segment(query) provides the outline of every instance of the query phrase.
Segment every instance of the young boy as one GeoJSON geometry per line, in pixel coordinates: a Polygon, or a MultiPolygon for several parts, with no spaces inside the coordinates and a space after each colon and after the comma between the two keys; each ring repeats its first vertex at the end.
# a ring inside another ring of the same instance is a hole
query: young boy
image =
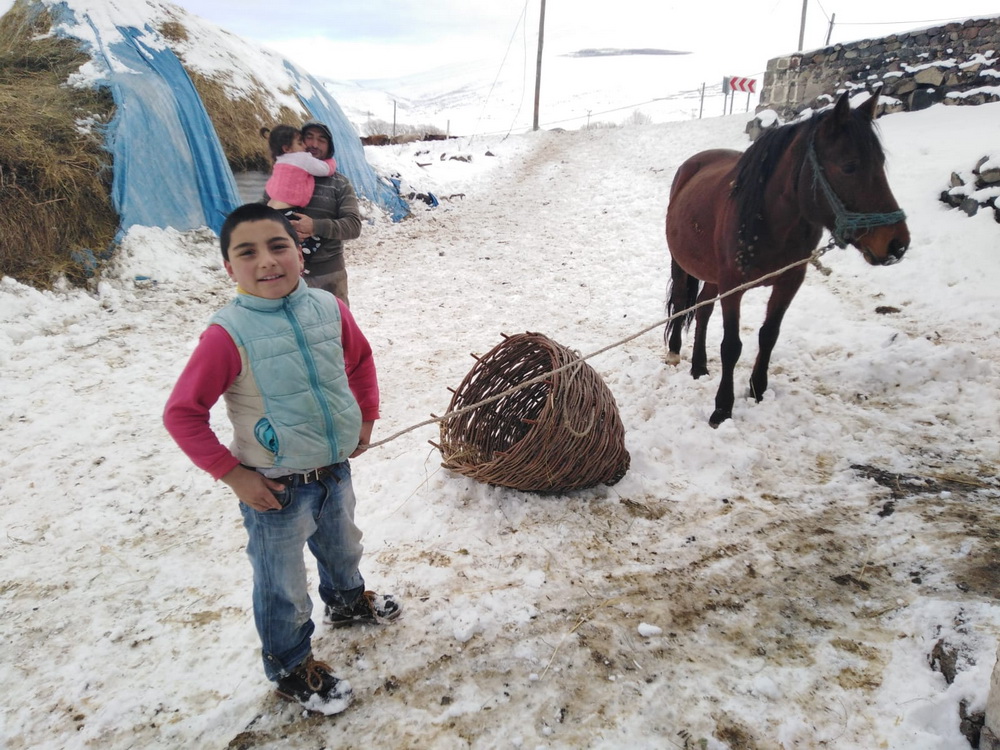
{"type": "Polygon", "coordinates": [[[367,592],[358,566],[362,555],[361,532],[354,522],[355,501],[349,461],[366,450],[378,411],[379,395],[371,349],[345,304],[326,291],[308,288],[301,277],[305,262],[294,230],[282,213],[263,204],[245,204],[226,218],[219,236],[225,268],[237,285],[237,298],[213,316],[167,402],[163,419],[167,430],[196,465],[231,487],[237,496],[249,539],[247,550],[254,572],[253,605],[266,676],[277,684],[278,694],[324,715],[342,712],[351,701],[352,687],[311,655],[311,637],[314,631],[303,553],[306,544],[317,561],[325,620],[333,626],[394,620],[402,611],[393,597],[367,592]],[[231,451],[221,444],[209,425],[209,411],[222,395],[235,433],[231,451]]]}

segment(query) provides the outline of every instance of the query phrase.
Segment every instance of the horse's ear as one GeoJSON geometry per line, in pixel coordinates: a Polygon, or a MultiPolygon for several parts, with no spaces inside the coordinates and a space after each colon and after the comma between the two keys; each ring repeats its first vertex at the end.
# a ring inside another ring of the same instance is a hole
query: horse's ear
{"type": "Polygon", "coordinates": [[[870,98],[865,101],[858,109],[865,114],[870,120],[874,120],[877,114],[877,108],[880,90],[876,89],[872,94],[870,98]]]}
{"type": "Polygon", "coordinates": [[[837,124],[842,126],[846,124],[850,117],[850,91],[845,91],[838,100],[835,106],[833,116],[833,121],[837,124]]]}

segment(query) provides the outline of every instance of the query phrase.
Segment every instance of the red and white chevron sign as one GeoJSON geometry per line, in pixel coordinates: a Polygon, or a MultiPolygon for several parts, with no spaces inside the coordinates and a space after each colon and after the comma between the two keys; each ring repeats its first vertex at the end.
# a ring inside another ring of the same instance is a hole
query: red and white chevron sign
{"type": "Polygon", "coordinates": [[[728,94],[735,91],[754,93],[755,91],[756,80],[752,78],[740,77],[726,77],[724,80],[724,93],[728,94]]]}

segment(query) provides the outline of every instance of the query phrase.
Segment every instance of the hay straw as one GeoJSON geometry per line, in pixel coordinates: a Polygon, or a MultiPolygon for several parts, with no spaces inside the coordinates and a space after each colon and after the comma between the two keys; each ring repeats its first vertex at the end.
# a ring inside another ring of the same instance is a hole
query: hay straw
{"type": "Polygon", "coordinates": [[[107,123],[114,109],[108,92],[66,87],[65,80],[89,59],[75,41],[47,36],[52,24],[47,11],[33,12],[26,3],[17,2],[0,21],[0,110],[5,114],[0,124],[0,234],[0,272],[42,289],[49,288],[60,274],[73,283],[82,284],[92,275],[94,261],[107,253],[118,227],[118,218],[111,204],[109,158],[98,135],[82,132],[76,121],[87,118],[107,123]]]}

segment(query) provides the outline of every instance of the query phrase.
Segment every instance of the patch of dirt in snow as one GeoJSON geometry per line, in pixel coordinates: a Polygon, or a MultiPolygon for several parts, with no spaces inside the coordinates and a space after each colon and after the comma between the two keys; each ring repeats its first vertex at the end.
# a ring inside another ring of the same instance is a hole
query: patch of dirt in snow
{"type": "MultiPolygon", "coordinates": [[[[662,739],[677,747],[699,748],[698,739],[711,736],[733,748],[770,748],[781,713],[748,713],[745,706],[779,696],[801,714],[838,727],[846,742],[877,734],[877,727],[854,726],[839,696],[868,693],[880,687],[894,641],[908,637],[893,627],[893,615],[921,596],[941,596],[968,601],[994,597],[995,582],[978,572],[977,560],[928,559],[901,546],[882,552],[885,525],[951,549],[953,537],[990,537],[988,557],[1000,554],[995,532],[1000,516],[980,490],[967,488],[944,504],[879,488],[847,508],[831,495],[818,505],[803,497],[733,498],[703,511],[696,524],[685,507],[652,499],[565,500],[532,508],[532,524],[565,526],[565,543],[558,549],[538,549],[547,535],[536,538],[530,528],[509,526],[490,542],[492,555],[462,549],[431,558],[421,549],[393,549],[378,556],[380,565],[408,571],[407,613],[397,625],[321,636],[316,648],[341,655],[346,673],[386,675],[337,719],[302,718],[298,712],[269,703],[228,747],[268,748],[321,739],[337,747],[365,747],[377,741],[403,747],[494,747],[498,741],[551,742],[560,747],[615,747],[621,733],[662,739]],[[463,610],[495,606],[489,599],[506,594],[535,608],[527,621],[487,628],[459,648],[442,636],[463,610]],[[420,586],[421,572],[446,563],[456,578],[450,586],[420,586]],[[535,591],[519,583],[519,571],[543,569],[546,584],[535,591]],[[718,547],[698,540],[706,523],[731,541],[718,547]],[[492,590],[494,556],[509,575],[506,591],[492,590]],[[713,683],[690,679],[707,660],[713,664],[713,683]],[[637,631],[640,622],[656,622],[663,634],[644,638],[637,631]],[[414,668],[393,668],[396,652],[405,652],[414,668]],[[957,515],[963,523],[948,528],[957,515]]],[[[836,744],[838,733],[817,736],[816,744],[836,744]]]]}

